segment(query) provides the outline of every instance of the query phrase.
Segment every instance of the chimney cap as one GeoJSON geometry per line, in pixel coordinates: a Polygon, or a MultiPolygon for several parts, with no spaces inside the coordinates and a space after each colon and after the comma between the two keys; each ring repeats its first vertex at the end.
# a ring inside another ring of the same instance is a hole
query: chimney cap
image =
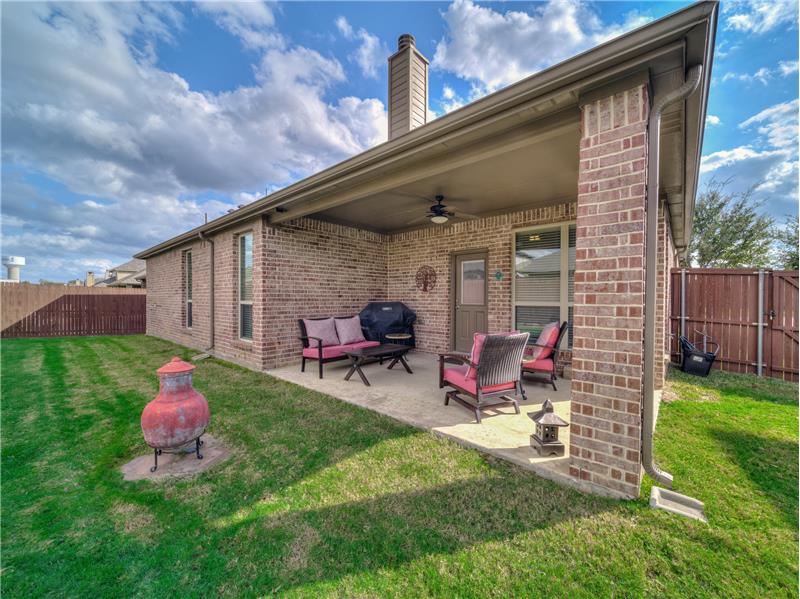
{"type": "Polygon", "coordinates": [[[408,47],[415,47],[415,37],[411,34],[406,33],[399,36],[398,41],[398,50],[402,50],[408,47]]]}

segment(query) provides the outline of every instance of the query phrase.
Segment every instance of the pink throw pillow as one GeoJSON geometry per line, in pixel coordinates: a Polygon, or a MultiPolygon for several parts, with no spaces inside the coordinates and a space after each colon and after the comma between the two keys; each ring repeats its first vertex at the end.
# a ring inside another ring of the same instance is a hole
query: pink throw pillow
{"type": "Polygon", "coordinates": [[[361,342],[365,341],[360,321],[360,317],[357,315],[350,318],[334,318],[336,331],[340,344],[344,345],[361,342]]]}
{"type": "MultiPolygon", "coordinates": [[[[322,319],[304,319],[304,323],[307,336],[319,338],[322,340],[322,346],[340,345],[333,317],[322,319]]],[[[309,347],[317,347],[317,341],[313,339],[309,339],[309,347]]]]}
{"type": "Polygon", "coordinates": [[[545,359],[551,356],[560,330],[560,326],[559,322],[554,322],[546,325],[543,328],[536,342],[536,345],[530,355],[530,359],[535,360],[545,359]],[[548,346],[546,347],[538,347],[540,346],[548,346]]]}

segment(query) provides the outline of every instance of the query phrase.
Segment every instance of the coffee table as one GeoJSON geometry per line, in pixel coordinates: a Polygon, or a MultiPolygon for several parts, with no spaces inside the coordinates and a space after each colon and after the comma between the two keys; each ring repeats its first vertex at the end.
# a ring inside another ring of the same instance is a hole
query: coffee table
{"type": "Polygon", "coordinates": [[[348,351],[344,353],[351,359],[351,367],[344,379],[348,381],[354,373],[358,373],[362,381],[366,386],[370,386],[369,382],[361,368],[365,364],[379,361],[382,363],[383,359],[393,358],[387,369],[391,369],[399,362],[409,374],[414,374],[403,356],[411,349],[408,345],[392,344],[382,344],[382,345],[348,351]]]}

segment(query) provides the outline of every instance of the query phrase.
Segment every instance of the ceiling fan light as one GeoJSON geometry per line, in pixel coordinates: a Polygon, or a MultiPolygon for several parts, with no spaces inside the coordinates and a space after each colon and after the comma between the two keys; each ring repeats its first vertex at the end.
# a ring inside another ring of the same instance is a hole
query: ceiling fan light
{"type": "Polygon", "coordinates": [[[430,218],[431,222],[435,223],[436,224],[443,224],[447,222],[448,222],[449,218],[447,216],[443,215],[436,215],[431,217],[430,218]]]}

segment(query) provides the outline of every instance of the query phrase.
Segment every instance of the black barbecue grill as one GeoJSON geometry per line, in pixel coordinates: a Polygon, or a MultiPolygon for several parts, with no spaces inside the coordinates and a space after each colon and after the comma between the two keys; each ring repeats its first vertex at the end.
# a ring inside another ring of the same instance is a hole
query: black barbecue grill
{"type": "Polygon", "coordinates": [[[370,302],[359,314],[363,331],[367,340],[376,341],[383,343],[397,343],[415,346],[415,340],[413,324],[416,320],[416,314],[402,302],[392,301],[394,302],[370,302]],[[411,338],[403,340],[386,339],[386,334],[408,334],[411,338]]]}

